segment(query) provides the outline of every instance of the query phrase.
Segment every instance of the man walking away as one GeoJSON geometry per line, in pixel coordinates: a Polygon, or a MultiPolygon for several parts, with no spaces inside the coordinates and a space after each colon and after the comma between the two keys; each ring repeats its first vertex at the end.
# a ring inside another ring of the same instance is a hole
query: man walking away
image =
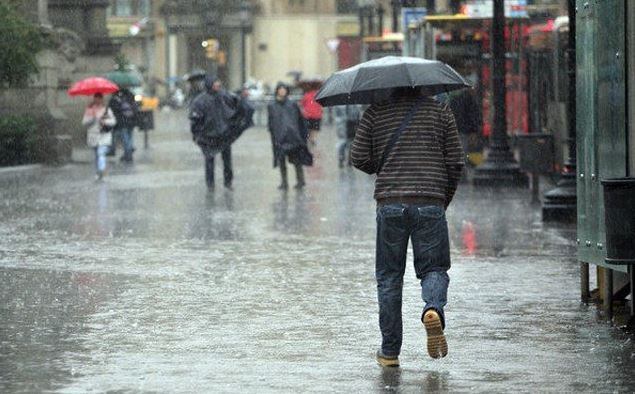
{"type": "Polygon", "coordinates": [[[432,98],[421,96],[419,89],[401,88],[395,91],[394,98],[390,103],[371,105],[363,115],[352,145],[352,160],[355,167],[369,174],[377,174],[374,196],[377,202],[376,274],[382,344],[375,357],[381,366],[398,366],[402,340],[402,291],[408,244],[412,240],[415,271],[421,285],[424,306],[421,320],[427,333],[427,350],[432,359],[447,356],[448,348],[444,333],[445,325],[444,307],[447,301],[450,262],[449,241],[445,211],[454,196],[464,164],[464,158],[454,118],[450,109],[432,98]]]}
{"type": "Polygon", "coordinates": [[[191,131],[193,135],[193,139],[200,147],[205,159],[205,170],[206,182],[209,189],[213,189],[215,185],[214,175],[215,165],[215,155],[220,152],[223,160],[224,178],[224,186],[228,189],[232,189],[233,174],[231,156],[231,146],[225,142],[231,133],[232,121],[237,112],[237,99],[224,91],[221,81],[214,77],[205,77],[205,91],[197,96],[191,104],[189,117],[191,122],[191,131]]]}
{"type": "Polygon", "coordinates": [[[114,130],[115,140],[120,140],[123,146],[124,153],[120,159],[120,161],[127,163],[133,162],[133,154],[135,150],[134,146],[133,137],[134,126],[137,126],[138,120],[139,110],[133,93],[124,88],[115,93],[111,98],[109,102],[109,106],[114,114],[117,122],[114,130]]]}

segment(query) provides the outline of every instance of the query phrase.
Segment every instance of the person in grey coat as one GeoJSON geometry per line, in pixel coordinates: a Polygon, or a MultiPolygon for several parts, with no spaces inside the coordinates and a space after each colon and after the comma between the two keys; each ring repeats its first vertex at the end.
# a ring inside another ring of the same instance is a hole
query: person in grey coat
{"type": "Polygon", "coordinates": [[[274,168],[279,166],[282,180],[279,189],[284,190],[288,189],[287,169],[286,162],[288,161],[295,166],[297,180],[296,189],[302,189],[305,185],[305,181],[303,169],[303,165],[311,166],[313,158],[307,147],[308,131],[302,113],[298,105],[288,99],[289,89],[285,84],[279,83],[276,88],[276,92],[275,101],[268,106],[268,129],[271,134],[272,145],[273,149],[273,161],[274,168]]]}
{"type": "Polygon", "coordinates": [[[352,166],[350,155],[350,150],[355,134],[355,130],[360,120],[362,109],[360,105],[344,105],[335,107],[335,124],[338,141],[336,145],[339,162],[339,167],[343,168],[346,162],[350,166],[352,166]]]}

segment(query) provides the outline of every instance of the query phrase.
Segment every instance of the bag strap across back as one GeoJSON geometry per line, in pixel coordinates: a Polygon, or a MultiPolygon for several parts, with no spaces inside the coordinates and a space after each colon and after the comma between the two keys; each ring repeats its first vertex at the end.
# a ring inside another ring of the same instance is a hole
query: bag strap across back
{"type": "Polygon", "coordinates": [[[379,163],[377,167],[376,174],[378,175],[382,169],[385,162],[390,152],[412,119],[414,115],[422,104],[424,100],[424,95],[418,99],[418,100],[414,102],[408,114],[402,121],[399,127],[393,135],[385,148],[379,163]]]}

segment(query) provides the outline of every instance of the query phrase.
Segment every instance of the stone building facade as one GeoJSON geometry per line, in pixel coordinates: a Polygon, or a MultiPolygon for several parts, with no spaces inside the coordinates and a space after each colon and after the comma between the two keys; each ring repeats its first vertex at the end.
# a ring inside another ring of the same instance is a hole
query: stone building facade
{"type": "Polygon", "coordinates": [[[42,141],[43,161],[63,162],[70,159],[70,152],[73,140],[80,141],[84,138],[79,124],[86,99],[69,97],[66,92],[73,82],[91,75],[101,74],[112,69],[114,63],[113,58],[120,48],[109,38],[106,26],[106,10],[108,2],[103,0],[24,0],[17,3],[19,12],[33,23],[39,26],[48,44],[37,55],[39,74],[33,77],[32,82],[24,88],[0,91],[0,114],[29,115],[35,118],[42,131],[42,141]]]}

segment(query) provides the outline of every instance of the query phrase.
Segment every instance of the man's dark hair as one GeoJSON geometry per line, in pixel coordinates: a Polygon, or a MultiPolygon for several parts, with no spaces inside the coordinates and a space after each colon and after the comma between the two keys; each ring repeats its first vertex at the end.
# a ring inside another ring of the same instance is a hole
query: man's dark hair
{"type": "Polygon", "coordinates": [[[212,88],[214,84],[216,81],[221,81],[219,80],[221,79],[214,75],[208,75],[205,77],[204,84],[204,85],[207,91],[210,92],[212,91],[212,88]]]}
{"type": "Polygon", "coordinates": [[[279,89],[283,88],[286,90],[287,96],[290,94],[290,89],[288,85],[282,82],[278,82],[275,89],[275,95],[277,95],[279,90],[279,89]]]}
{"type": "Polygon", "coordinates": [[[400,97],[416,97],[421,96],[422,92],[422,91],[421,87],[398,87],[400,88],[396,88],[393,92],[393,97],[399,98],[400,97]]]}

